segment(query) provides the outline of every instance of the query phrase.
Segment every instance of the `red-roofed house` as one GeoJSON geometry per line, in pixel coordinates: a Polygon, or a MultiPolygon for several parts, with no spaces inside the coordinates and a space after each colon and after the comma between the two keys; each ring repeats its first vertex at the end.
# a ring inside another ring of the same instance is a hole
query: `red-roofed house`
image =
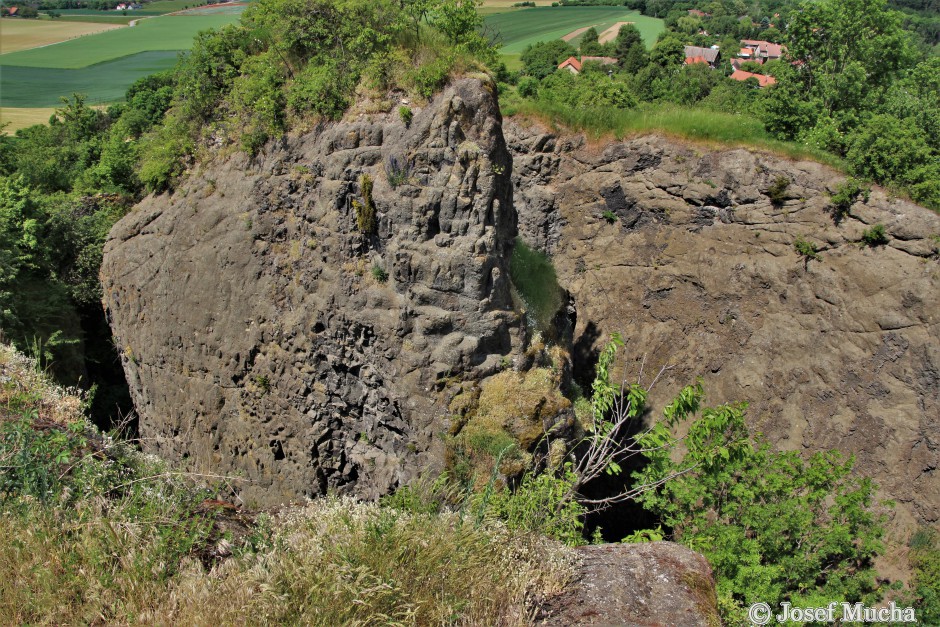
{"type": "Polygon", "coordinates": [[[581,57],[580,61],[575,57],[572,56],[567,59],[558,65],[558,69],[566,69],[573,74],[580,74],[583,70],[584,64],[591,63],[597,63],[601,65],[612,65],[618,63],[618,59],[612,57],[596,56],[585,56],[581,57]]]}
{"type": "Polygon", "coordinates": [[[12,17],[12,16],[16,16],[16,15],[18,11],[18,7],[14,6],[8,9],[8,15],[12,17]]]}
{"type": "Polygon", "coordinates": [[[761,40],[741,40],[742,49],[738,56],[762,63],[771,60],[780,59],[786,51],[785,46],[761,40]],[[750,56],[746,57],[742,55],[747,49],[750,56]]]}
{"type": "Polygon", "coordinates": [[[688,9],[688,15],[699,18],[710,17],[711,14],[709,14],[697,9],[688,9]]]}
{"type": "Polygon", "coordinates": [[[688,65],[704,62],[713,68],[717,66],[719,60],[720,54],[717,46],[711,47],[684,46],[685,63],[688,65]]]}
{"type": "Polygon", "coordinates": [[[575,74],[579,74],[582,70],[582,65],[580,61],[576,58],[572,56],[567,59],[558,65],[558,69],[568,69],[571,73],[575,74]]]}
{"type": "Polygon", "coordinates": [[[730,78],[739,81],[745,81],[751,78],[757,79],[760,89],[777,83],[774,77],[757,74],[737,69],[730,76],[730,78]]]}

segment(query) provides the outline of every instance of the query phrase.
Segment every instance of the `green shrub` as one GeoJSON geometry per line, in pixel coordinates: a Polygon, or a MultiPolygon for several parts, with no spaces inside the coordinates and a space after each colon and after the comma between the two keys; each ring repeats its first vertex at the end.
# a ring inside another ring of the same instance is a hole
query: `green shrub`
{"type": "Polygon", "coordinates": [[[433,94],[445,85],[450,75],[455,59],[453,54],[445,54],[432,61],[423,64],[413,69],[407,73],[406,78],[410,83],[414,92],[426,99],[432,98],[433,94]]]}
{"type": "Polygon", "coordinates": [[[830,198],[831,203],[832,202],[835,214],[839,217],[846,215],[851,207],[858,199],[861,196],[864,201],[868,201],[870,193],[870,188],[864,186],[857,179],[850,177],[844,183],[840,184],[835,193],[830,198]]]}
{"type": "Polygon", "coordinates": [[[880,224],[876,224],[869,229],[864,230],[862,236],[862,240],[868,247],[884,246],[888,241],[884,225],[880,224]]]}
{"type": "Polygon", "coordinates": [[[803,239],[802,237],[798,237],[794,243],[794,250],[806,261],[819,259],[818,251],[816,245],[803,239]]]}
{"type": "MultiPolygon", "coordinates": [[[[874,511],[875,484],[853,473],[854,460],[835,451],[821,452],[805,458],[797,451],[775,452],[766,441],[749,439],[742,405],[703,410],[702,419],[692,424],[685,440],[687,450],[680,461],[670,456],[670,448],[651,451],[649,464],[634,476],[639,484],[649,484],[681,470],[691,469],[667,481],[660,489],[643,493],[639,498],[645,508],[658,516],[664,528],[670,528],[672,539],[704,554],[715,570],[719,598],[725,624],[746,624],[746,607],[762,601],[775,608],[784,600],[798,607],[822,605],[832,600],[873,603],[881,599],[872,562],[883,551],[884,517],[874,511]],[[725,425],[719,432],[710,426],[721,423],[725,425]]],[[[655,446],[656,440],[646,440],[647,447],[655,446]]]]}
{"type": "Polygon", "coordinates": [[[916,615],[920,624],[929,625],[940,624],[940,529],[926,527],[920,530],[913,535],[910,542],[909,562],[913,570],[913,575],[910,586],[913,598],[904,600],[912,603],[916,609],[916,615]]]}
{"type": "Polygon", "coordinates": [[[567,463],[557,475],[551,471],[525,474],[519,486],[514,490],[503,490],[490,495],[486,513],[504,521],[509,528],[541,533],[573,547],[586,544],[583,532],[586,509],[570,496],[577,478],[571,470],[571,464],[567,463]]]}
{"type": "Polygon", "coordinates": [[[349,73],[346,69],[340,68],[336,62],[317,57],[311,60],[291,84],[287,97],[287,104],[293,113],[300,116],[312,114],[331,120],[340,119],[351,102],[352,90],[359,77],[349,73]]]}
{"type": "Polygon", "coordinates": [[[389,277],[388,273],[380,266],[377,264],[373,264],[371,271],[372,277],[379,283],[386,283],[389,277]]]}
{"type": "Polygon", "coordinates": [[[138,177],[148,191],[160,192],[170,188],[176,178],[185,171],[185,160],[192,155],[195,149],[190,126],[178,116],[170,114],[166,118],[165,123],[143,139],[142,154],[138,177]]]}
{"type": "Polygon", "coordinates": [[[413,112],[411,108],[407,106],[400,106],[398,111],[400,118],[406,127],[410,125],[413,118],[413,112]]]}
{"type": "Polygon", "coordinates": [[[353,206],[356,213],[356,221],[358,230],[365,235],[374,235],[377,231],[377,221],[375,208],[372,197],[373,182],[370,176],[363,174],[360,180],[361,193],[363,199],[361,203],[355,200],[353,202],[353,206]]]}
{"type": "Polygon", "coordinates": [[[616,214],[609,210],[605,210],[602,215],[603,219],[607,221],[609,224],[613,224],[619,219],[616,214]]]}

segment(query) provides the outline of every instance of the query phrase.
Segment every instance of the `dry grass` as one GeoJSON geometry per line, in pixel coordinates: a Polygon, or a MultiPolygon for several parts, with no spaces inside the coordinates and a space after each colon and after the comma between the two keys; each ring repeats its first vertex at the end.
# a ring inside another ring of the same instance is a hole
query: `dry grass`
{"type": "Polygon", "coordinates": [[[245,621],[261,624],[349,625],[385,623],[413,625],[454,624],[520,625],[529,623],[538,598],[560,592],[572,574],[569,552],[547,539],[510,533],[500,526],[478,527],[454,513],[428,515],[404,513],[347,499],[323,499],[277,517],[273,548],[262,554],[225,563],[207,575],[192,567],[176,581],[162,610],[174,624],[232,623],[245,621]]]}
{"type": "Polygon", "coordinates": [[[87,449],[85,437],[94,437],[90,425],[81,437],[73,426],[82,419],[80,397],[50,384],[28,359],[0,343],[0,407],[6,420],[0,422],[0,472],[0,510],[0,625],[14,624],[303,625],[521,625],[530,623],[541,599],[561,592],[573,574],[573,554],[555,541],[458,512],[402,509],[328,497],[246,524],[236,533],[207,508],[206,495],[156,459],[100,437],[107,447],[87,449]],[[60,488],[28,492],[25,477],[45,473],[69,478],[60,488]],[[68,441],[63,432],[70,431],[75,448],[54,448],[68,441]],[[59,431],[55,424],[72,426],[59,431]]]}
{"type": "Polygon", "coordinates": [[[68,22],[16,19],[2,19],[0,23],[0,54],[14,52],[56,43],[83,36],[123,27],[121,25],[102,23],[68,22]]]}
{"type": "Polygon", "coordinates": [[[38,124],[45,124],[54,113],[56,108],[14,108],[4,107],[0,109],[0,127],[7,123],[7,126],[3,127],[0,133],[13,134],[16,130],[38,124]]]}

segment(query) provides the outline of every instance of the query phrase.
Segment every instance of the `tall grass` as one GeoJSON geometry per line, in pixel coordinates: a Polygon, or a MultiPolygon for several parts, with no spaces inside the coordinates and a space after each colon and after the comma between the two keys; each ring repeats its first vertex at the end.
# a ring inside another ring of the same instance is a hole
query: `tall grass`
{"type": "Polygon", "coordinates": [[[502,107],[504,115],[533,117],[555,125],[560,125],[586,134],[596,139],[610,134],[618,140],[648,132],[657,132],[669,136],[727,146],[746,146],[767,150],[794,159],[811,159],[844,171],[846,167],[843,161],[830,153],[795,143],[777,140],[769,135],[760,121],[750,116],[718,112],[700,108],[687,108],[674,105],[644,104],[636,109],[625,110],[616,108],[574,109],[555,103],[539,100],[508,98],[502,107]]]}
{"type": "Polygon", "coordinates": [[[51,384],[32,362],[0,343],[0,625],[145,624],[189,625],[266,624],[340,625],[528,624],[539,598],[559,592],[571,574],[570,556],[559,544],[539,536],[443,509],[412,511],[330,497],[287,509],[272,517],[223,514],[207,492],[153,458],[98,434],[81,416],[81,399],[51,384]]]}

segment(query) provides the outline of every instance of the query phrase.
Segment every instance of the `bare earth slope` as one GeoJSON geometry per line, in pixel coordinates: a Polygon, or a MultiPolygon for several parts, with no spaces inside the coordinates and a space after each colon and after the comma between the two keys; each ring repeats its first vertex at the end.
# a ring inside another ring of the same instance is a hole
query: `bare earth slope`
{"type": "Polygon", "coordinates": [[[623,333],[627,345],[621,365],[627,379],[635,379],[645,354],[647,382],[663,364],[673,366],[650,396],[655,411],[682,386],[701,376],[711,403],[748,400],[750,422],[781,448],[815,450],[833,447],[858,454],[858,470],[871,475],[898,504],[896,524],[940,521],[940,259],[940,215],[873,190],[869,202],[855,202],[846,218],[837,225],[830,211],[829,195],[845,178],[824,166],[735,150],[712,151],[652,136],[591,147],[579,136],[561,136],[510,121],[504,128],[514,165],[514,199],[523,239],[552,253],[561,284],[573,294],[578,313],[574,355],[576,373],[615,330],[623,333]],[[878,222],[886,227],[888,245],[872,248],[859,244],[863,231],[878,222]],[[820,260],[804,262],[793,248],[798,236],[818,246],[820,260]],[[791,181],[781,206],[774,206],[766,193],[780,175],[791,181]],[[614,224],[603,218],[605,210],[618,216],[614,224]]]}
{"type": "Polygon", "coordinates": [[[453,85],[414,117],[409,129],[394,115],[361,116],[285,142],[257,162],[238,155],[207,165],[172,194],[147,198],[111,231],[101,275],[114,334],[119,344],[146,446],[172,459],[185,459],[193,468],[232,476],[246,501],[269,504],[329,491],[376,498],[442,459],[440,432],[445,411],[435,393],[438,381],[493,372],[512,349],[517,319],[511,308],[506,264],[517,224],[510,197],[510,162],[500,129],[501,118],[489,85],[467,78],[453,85]],[[372,177],[379,233],[369,238],[358,231],[355,204],[366,204],[361,175],[372,177]],[[411,164],[408,180],[393,189],[387,175],[392,158],[411,164]],[[374,278],[373,266],[387,272],[387,282],[374,278]]]}

